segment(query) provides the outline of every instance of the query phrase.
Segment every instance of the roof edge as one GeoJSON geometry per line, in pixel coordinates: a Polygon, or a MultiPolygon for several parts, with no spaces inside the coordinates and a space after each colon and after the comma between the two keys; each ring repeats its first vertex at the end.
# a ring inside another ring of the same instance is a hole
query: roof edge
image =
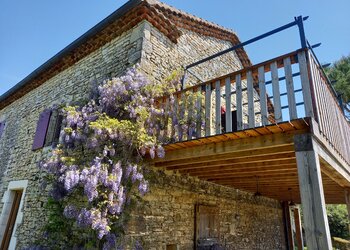
{"type": "MultiPolygon", "coordinates": [[[[45,82],[45,77],[49,79],[61,71],[55,72],[55,66],[60,64],[66,58],[70,56],[74,57],[74,53],[84,46],[83,45],[96,38],[96,35],[103,32],[118,21],[123,22],[122,20],[127,14],[137,10],[141,10],[140,17],[149,21],[163,32],[172,42],[176,43],[181,32],[173,27],[178,27],[191,30],[200,34],[213,37],[220,39],[229,41],[233,44],[241,43],[237,33],[233,31],[213,23],[179,10],[173,7],[156,0],[130,0],[75,40],[48,60],[19,82],[0,96],[0,111],[4,108],[45,82]],[[150,20],[150,16],[141,9],[146,7],[146,5],[149,11],[153,12],[161,18],[164,18],[167,28],[161,27],[150,20]],[[170,16],[169,19],[162,16],[166,13],[170,16]],[[183,16],[186,20],[184,22],[178,19],[183,16]],[[202,25],[205,25],[204,30],[202,25]]],[[[249,58],[244,49],[239,49],[236,52],[244,68],[245,67],[251,65],[249,58]]],[[[132,26],[136,24],[130,19],[127,23],[132,26]]],[[[83,50],[88,54],[92,51],[83,50]]],[[[82,58],[76,58],[77,61],[82,58]]],[[[61,68],[64,68],[64,64],[61,68]]]]}
{"type": "Polygon", "coordinates": [[[61,57],[67,54],[77,48],[100,30],[101,30],[107,26],[115,20],[121,17],[129,11],[140,4],[144,0],[131,0],[126,3],[119,8],[97,24],[90,29],[67,46],[52,57],[15,85],[0,96],[0,103],[4,101],[9,97],[20,89],[28,83],[35,79],[40,74],[53,66],[57,62],[61,59],[61,57]]]}

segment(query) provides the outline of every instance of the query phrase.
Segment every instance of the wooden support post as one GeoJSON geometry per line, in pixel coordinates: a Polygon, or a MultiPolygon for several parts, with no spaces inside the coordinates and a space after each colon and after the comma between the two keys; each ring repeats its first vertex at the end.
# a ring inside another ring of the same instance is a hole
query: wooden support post
{"type": "Polygon", "coordinates": [[[299,185],[304,216],[304,224],[306,239],[308,250],[316,250],[320,249],[325,250],[331,250],[332,246],[330,233],[326,211],[324,195],[321,174],[320,164],[317,151],[318,151],[317,144],[314,140],[311,134],[294,135],[294,143],[296,154],[299,181],[299,185]]]}
{"type": "Polygon", "coordinates": [[[293,210],[294,214],[294,219],[296,231],[296,241],[298,250],[304,250],[303,238],[302,231],[301,221],[300,212],[299,206],[295,206],[293,210]]]}
{"type": "MultiPolygon", "coordinates": [[[[348,218],[350,221],[350,189],[346,189],[345,192],[345,200],[347,208],[348,214],[348,218]]],[[[349,233],[350,231],[350,224],[349,226],[349,233]]]]}
{"type": "Polygon", "coordinates": [[[289,202],[287,201],[283,201],[282,203],[284,219],[285,231],[287,242],[287,249],[290,250],[294,250],[294,245],[292,232],[291,221],[290,213],[289,202]]]}

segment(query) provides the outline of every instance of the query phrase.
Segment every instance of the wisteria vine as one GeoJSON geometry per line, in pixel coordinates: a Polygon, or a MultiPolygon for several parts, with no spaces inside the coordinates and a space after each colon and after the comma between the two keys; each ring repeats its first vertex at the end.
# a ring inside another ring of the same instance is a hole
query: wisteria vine
{"type": "Polygon", "coordinates": [[[152,157],[164,157],[165,153],[157,132],[161,129],[165,110],[156,106],[155,101],[158,97],[171,93],[178,88],[178,81],[173,79],[160,84],[150,82],[137,68],[133,67],[127,70],[123,76],[106,81],[98,87],[97,97],[88,101],[85,105],[67,106],[62,109],[63,121],[63,128],[60,135],[60,144],[52,151],[52,155],[47,159],[41,162],[40,167],[49,174],[53,188],[51,194],[54,199],[60,201],[64,206],[64,216],[69,220],[74,220],[77,226],[92,230],[103,244],[102,249],[110,249],[116,246],[119,235],[114,230],[128,205],[132,196],[141,196],[147,193],[149,184],[144,175],[144,157],[147,153],[152,157]]]}

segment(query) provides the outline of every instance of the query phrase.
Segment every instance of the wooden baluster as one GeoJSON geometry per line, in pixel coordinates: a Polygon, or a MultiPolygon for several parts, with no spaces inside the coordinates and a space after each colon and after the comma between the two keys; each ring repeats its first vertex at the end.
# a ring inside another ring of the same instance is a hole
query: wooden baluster
{"type": "Polygon", "coordinates": [[[211,83],[207,83],[209,84],[206,84],[205,97],[205,136],[210,136],[211,134],[211,125],[212,115],[212,103],[211,96],[212,90],[211,83]]]}
{"type": "Polygon", "coordinates": [[[318,93],[320,101],[319,111],[321,119],[322,126],[321,127],[322,130],[321,130],[324,135],[326,135],[327,140],[328,140],[329,132],[328,120],[327,115],[327,109],[325,101],[325,89],[326,87],[323,82],[321,78],[319,69],[314,60],[312,59],[311,61],[314,66],[315,75],[316,79],[315,82],[317,83],[318,87],[318,93]]]}
{"type": "Polygon", "coordinates": [[[293,120],[298,118],[297,115],[296,103],[295,99],[294,86],[292,72],[291,62],[290,57],[286,57],[288,58],[284,58],[283,63],[284,61],[284,69],[285,73],[286,85],[288,101],[289,112],[290,120],[293,120]]]}
{"type": "Polygon", "coordinates": [[[193,90],[190,90],[190,95],[188,99],[188,114],[187,119],[188,129],[187,136],[187,140],[191,140],[193,135],[194,130],[193,123],[194,106],[193,101],[193,90]]]}
{"type": "Polygon", "coordinates": [[[339,143],[340,148],[340,152],[341,150],[343,156],[347,155],[345,153],[345,141],[346,140],[342,139],[347,137],[344,137],[344,128],[342,127],[342,123],[343,115],[341,111],[337,106],[336,108],[336,112],[337,124],[339,128],[339,130],[337,130],[339,143]]]}
{"type": "Polygon", "coordinates": [[[273,91],[273,100],[274,108],[275,120],[278,124],[278,122],[282,122],[282,117],[281,104],[280,93],[279,80],[278,73],[277,62],[274,62],[270,64],[271,70],[272,85],[273,91]]]}
{"type": "Polygon", "coordinates": [[[254,101],[254,91],[253,82],[252,71],[247,71],[247,84],[248,108],[248,120],[249,128],[254,128],[255,126],[255,120],[254,101]]]}
{"type": "Polygon", "coordinates": [[[176,141],[177,141],[177,137],[176,139],[178,132],[177,134],[177,129],[176,129],[178,125],[178,99],[176,95],[175,94],[174,99],[173,111],[172,124],[172,129],[171,138],[175,140],[176,141]]]}
{"type": "MultiPolygon", "coordinates": [[[[331,143],[333,142],[332,133],[333,128],[332,127],[330,121],[330,115],[331,109],[330,111],[330,106],[328,103],[324,103],[325,115],[325,123],[327,134],[326,132],[327,140],[331,142],[331,143]]],[[[322,90],[323,100],[325,101],[329,100],[328,97],[328,91],[327,87],[321,77],[320,72],[319,73],[320,84],[322,85],[322,90]]],[[[317,69],[318,71],[320,70],[317,66],[317,69]]]]}
{"type": "Polygon", "coordinates": [[[242,93],[242,88],[241,75],[239,74],[237,75],[236,76],[236,98],[237,116],[237,129],[238,131],[243,130],[243,110],[242,93]]]}
{"type": "Polygon", "coordinates": [[[298,53],[298,58],[300,74],[301,82],[303,91],[303,95],[305,111],[305,116],[308,117],[314,117],[312,105],[312,99],[310,87],[310,83],[308,74],[306,58],[305,51],[303,51],[298,53]]]}
{"type": "Polygon", "coordinates": [[[198,96],[196,102],[196,138],[201,138],[202,136],[201,129],[202,131],[202,86],[199,86],[198,91],[197,89],[198,96]]]}
{"type": "Polygon", "coordinates": [[[320,80],[318,79],[319,73],[316,67],[316,65],[312,57],[310,55],[310,67],[312,80],[315,91],[316,101],[316,110],[318,119],[319,127],[320,132],[323,134],[325,133],[325,125],[324,118],[325,118],[323,114],[325,109],[323,107],[324,101],[321,97],[321,91],[320,80]]]}
{"type": "Polygon", "coordinates": [[[182,141],[184,137],[184,133],[187,131],[184,131],[183,126],[184,124],[185,126],[185,120],[186,102],[186,96],[185,92],[182,92],[181,95],[181,103],[179,113],[179,141],[182,141]]]}
{"type": "Polygon", "coordinates": [[[168,133],[169,133],[168,129],[169,125],[169,97],[166,97],[164,112],[164,125],[163,140],[166,141],[168,136],[169,136],[168,133]]]}
{"type": "Polygon", "coordinates": [[[264,126],[268,125],[268,117],[267,98],[266,92],[265,77],[265,71],[264,66],[262,66],[258,68],[259,89],[260,91],[260,101],[261,117],[262,125],[264,126]]]}
{"type": "Polygon", "coordinates": [[[225,115],[226,125],[226,131],[224,132],[232,132],[232,119],[231,102],[231,78],[229,77],[228,76],[225,80],[225,97],[226,111],[225,115]]]}
{"type": "Polygon", "coordinates": [[[216,125],[215,123],[216,130],[216,134],[221,134],[221,99],[221,85],[220,81],[216,81],[215,88],[215,94],[216,102],[215,100],[216,113],[215,118],[216,116],[216,125]]]}

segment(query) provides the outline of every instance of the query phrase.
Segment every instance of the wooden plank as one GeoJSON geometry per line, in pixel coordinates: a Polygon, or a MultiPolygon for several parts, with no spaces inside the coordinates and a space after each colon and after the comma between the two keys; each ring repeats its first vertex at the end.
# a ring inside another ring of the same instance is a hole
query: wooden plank
{"type": "Polygon", "coordinates": [[[295,249],[294,245],[293,236],[291,219],[289,203],[288,201],[283,201],[282,204],[283,211],[284,227],[286,235],[287,241],[288,249],[294,250],[295,249]]]}
{"type": "MultiPolygon", "coordinates": [[[[257,155],[259,156],[244,157],[242,158],[238,157],[227,160],[220,160],[208,162],[194,163],[189,162],[187,165],[173,166],[167,167],[167,169],[172,170],[182,169],[183,170],[203,168],[209,168],[219,167],[223,168],[225,166],[231,166],[235,164],[242,163],[248,164],[251,163],[270,162],[278,160],[282,160],[289,159],[291,160],[295,159],[295,153],[293,152],[279,153],[278,152],[274,154],[270,154],[268,157],[264,155],[262,156],[257,155]]],[[[158,164],[157,166],[162,166],[162,164],[158,164]]]]}
{"type": "Polygon", "coordinates": [[[213,181],[230,178],[239,178],[252,177],[257,176],[266,178],[278,176],[282,176],[282,178],[290,175],[291,174],[296,175],[297,172],[296,169],[290,168],[285,169],[285,168],[278,168],[274,169],[267,169],[259,171],[260,170],[246,171],[239,171],[220,173],[213,174],[209,172],[205,173],[197,174],[193,175],[199,178],[205,178],[209,181],[213,181]]]}
{"type": "Polygon", "coordinates": [[[288,153],[294,152],[294,147],[291,143],[290,145],[285,145],[274,147],[260,148],[252,150],[240,151],[236,152],[232,152],[225,154],[221,154],[219,160],[216,155],[193,157],[190,161],[187,159],[183,160],[179,159],[170,161],[155,162],[155,166],[169,167],[174,166],[180,167],[186,165],[195,163],[214,162],[220,160],[220,161],[225,160],[236,158],[245,158],[255,156],[264,156],[268,157],[271,153],[276,153],[276,151],[279,153],[290,152],[288,153]]]}
{"type": "Polygon", "coordinates": [[[244,132],[248,134],[248,135],[253,137],[260,136],[262,135],[257,131],[254,129],[247,129],[249,130],[244,130],[244,132]]]}
{"type": "Polygon", "coordinates": [[[236,100],[237,118],[237,130],[239,131],[243,129],[243,110],[242,93],[242,88],[241,75],[239,74],[237,75],[236,76],[236,100]]]}
{"type": "Polygon", "coordinates": [[[259,134],[264,135],[272,134],[271,130],[270,132],[266,127],[257,127],[259,128],[255,128],[255,129],[259,134]]]}
{"type": "Polygon", "coordinates": [[[303,120],[298,119],[290,121],[296,129],[304,129],[308,127],[307,124],[304,123],[303,120]]]}
{"type": "Polygon", "coordinates": [[[226,111],[225,115],[226,121],[226,131],[224,132],[232,132],[232,118],[231,101],[231,81],[230,77],[229,77],[225,79],[225,93],[226,111]]]}
{"type": "Polygon", "coordinates": [[[163,134],[164,138],[162,139],[166,139],[169,135],[169,118],[170,104],[169,97],[167,97],[165,102],[164,115],[164,132],[163,134]]]}
{"type": "Polygon", "coordinates": [[[315,109],[317,113],[317,122],[319,123],[319,127],[322,132],[324,131],[324,124],[323,120],[324,118],[322,114],[323,108],[322,109],[323,100],[322,100],[320,92],[321,90],[320,82],[318,78],[319,73],[317,69],[316,70],[316,65],[313,58],[309,52],[309,56],[310,60],[309,59],[310,71],[311,81],[313,85],[315,96],[316,109],[315,109]]]}
{"type": "Polygon", "coordinates": [[[234,132],[234,134],[240,138],[246,138],[251,137],[243,131],[237,131],[239,132],[234,132]]]}
{"type": "MultiPolygon", "coordinates": [[[[293,183],[298,181],[298,177],[296,173],[292,175],[287,176],[283,173],[280,174],[275,176],[271,176],[264,178],[265,177],[259,178],[259,184],[268,183],[274,182],[282,184],[288,181],[294,182],[293,183]]],[[[225,179],[216,180],[213,182],[223,184],[221,183],[226,183],[230,182],[236,184],[246,184],[250,182],[251,183],[256,185],[256,178],[253,177],[255,176],[247,176],[245,177],[229,177],[225,179]]],[[[210,180],[211,179],[207,180],[210,181],[210,180]]]]}
{"type": "Polygon", "coordinates": [[[273,62],[270,66],[271,70],[272,86],[273,92],[273,98],[274,110],[275,120],[278,124],[278,122],[282,122],[282,117],[281,104],[280,93],[279,80],[278,73],[277,62],[273,62]]]}
{"type": "Polygon", "coordinates": [[[298,250],[302,250],[304,249],[303,238],[301,222],[301,218],[300,214],[299,205],[298,207],[294,207],[293,211],[294,217],[294,222],[296,230],[296,241],[298,249],[298,250]]]}
{"type": "Polygon", "coordinates": [[[220,81],[216,81],[215,86],[215,111],[216,109],[215,116],[216,121],[215,125],[216,135],[221,134],[222,130],[221,129],[222,126],[221,121],[221,88],[220,81]]]}
{"type": "Polygon", "coordinates": [[[247,71],[247,87],[248,105],[248,122],[249,128],[254,128],[255,126],[255,120],[254,101],[254,93],[252,71],[247,71]]]}
{"type": "Polygon", "coordinates": [[[195,126],[194,122],[192,121],[195,121],[194,114],[194,96],[192,90],[190,90],[190,95],[188,99],[188,108],[187,121],[188,129],[187,136],[187,140],[191,140],[194,134],[195,126]]]}
{"type": "Polygon", "coordinates": [[[323,249],[331,250],[332,246],[326,211],[322,180],[321,175],[321,171],[319,159],[317,153],[313,150],[317,150],[317,145],[312,137],[310,144],[311,149],[307,149],[306,145],[298,146],[305,136],[295,136],[297,164],[302,204],[304,216],[304,226],[307,245],[308,249],[323,249]]]}
{"type": "Polygon", "coordinates": [[[178,141],[176,137],[177,137],[178,117],[178,100],[177,96],[174,96],[173,113],[172,120],[172,124],[171,139],[178,141]]]}
{"type": "Polygon", "coordinates": [[[214,144],[207,144],[193,148],[188,148],[167,153],[165,158],[159,159],[158,158],[153,161],[158,162],[173,160],[205,156],[213,154],[217,154],[217,155],[231,152],[236,151],[242,151],[255,149],[263,147],[274,147],[278,145],[290,145],[293,141],[293,134],[283,133],[285,134],[275,134],[262,136],[251,138],[247,138],[235,140],[230,140],[222,142],[218,142],[214,144]]]}
{"type": "Polygon", "coordinates": [[[284,59],[284,67],[286,82],[287,95],[288,99],[289,112],[290,120],[298,119],[297,118],[297,114],[296,103],[295,99],[294,86],[292,72],[291,61],[289,57],[288,57],[284,59]]]}
{"type": "Polygon", "coordinates": [[[196,175],[205,172],[209,172],[214,174],[217,173],[228,173],[235,170],[244,171],[252,170],[264,167],[278,168],[279,167],[295,166],[296,168],[296,160],[294,159],[288,158],[286,159],[277,159],[272,161],[264,162],[239,163],[236,163],[225,166],[215,166],[205,167],[193,169],[177,169],[180,173],[196,175]]]}
{"type": "Polygon", "coordinates": [[[196,138],[201,138],[202,136],[202,102],[202,93],[201,88],[198,88],[196,104],[196,138]]]}
{"type": "Polygon", "coordinates": [[[287,122],[283,122],[283,123],[278,124],[280,128],[282,128],[284,132],[292,131],[296,129],[292,124],[292,123],[287,122]]]}
{"type": "Polygon", "coordinates": [[[264,126],[268,125],[268,118],[267,99],[266,89],[265,80],[265,70],[264,66],[262,66],[258,68],[259,89],[260,93],[260,104],[261,114],[262,126],[264,126]]]}
{"type": "Polygon", "coordinates": [[[307,63],[306,58],[305,51],[300,51],[302,52],[298,52],[298,58],[300,74],[301,82],[303,91],[303,95],[305,111],[305,116],[308,117],[314,117],[313,111],[312,100],[310,85],[310,82],[308,72],[307,63]]]}
{"type": "Polygon", "coordinates": [[[272,125],[265,127],[274,134],[283,132],[283,129],[281,128],[276,124],[274,125],[272,125]]]}
{"type": "Polygon", "coordinates": [[[205,95],[205,136],[210,136],[211,134],[211,130],[212,122],[211,124],[212,118],[212,102],[211,95],[212,91],[211,87],[211,83],[207,83],[209,84],[206,84],[205,95]]]}
{"type": "Polygon", "coordinates": [[[179,118],[178,133],[178,137],[179,141],[183,141],[184,137],[184,133],[187,132],[184,130],[182,125],[183,125],[186,119],[185,120],[186,103],[187,101],[186,94],[184,91],[181,95],[181,99],[178,101],[182,102],[180,103],[179,118]]]}

